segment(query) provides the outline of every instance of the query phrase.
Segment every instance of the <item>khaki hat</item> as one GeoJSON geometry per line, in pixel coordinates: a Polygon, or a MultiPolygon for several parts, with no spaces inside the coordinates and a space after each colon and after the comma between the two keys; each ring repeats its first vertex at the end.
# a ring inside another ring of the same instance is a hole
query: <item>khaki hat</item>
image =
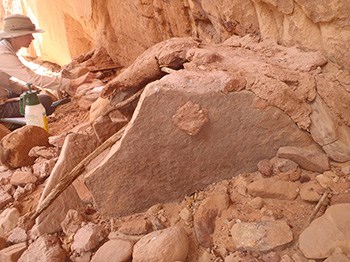
{"type": "Polygon", "coordinates": [[[14,14],[4,18],[4,25],[3,29],[0,33],[0,38],[11,38],[19,36],[21,36],[34,33],[41,33],[45,31],[41,29],[36,29],[36,28],[35,24],[33,24],[29,17],[19,14],[14,14]]]}

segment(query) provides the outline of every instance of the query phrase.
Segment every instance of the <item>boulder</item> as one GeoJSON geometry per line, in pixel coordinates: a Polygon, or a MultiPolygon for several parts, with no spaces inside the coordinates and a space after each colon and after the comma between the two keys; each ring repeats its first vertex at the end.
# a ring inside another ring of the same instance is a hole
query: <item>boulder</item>
{"type": "Polygon", "coordinates": [[[59,261],[64,261],[67,259],[67,255],[65,251],[60,247],[59,240],[58,238],[53,236],[48,235],[44,235],[36,239],[20,257],[17,262],[38,261],[36,262],[59,261]]]}
{"type": "Polygon", "coordinates": [[[273,171],[274,175],[277,175],[281,180],[290,181],[296,181],[300,179],[301,175],[301,171],[297,164],[294,162],[290,160],[286,159],[274,158],[272,161],[273,167],[273,171]]]}
{"type": "Polygon", "coordinates": [[[277,221],[262,221],[249,223],[245,222],[240,222],[235,224],[231,229],[231,233],[232,237],[235,247],[239,250],[258,252],[266,252],[274,250],[279,247],[282,247],[293,241],[293,234],[290,228],[286,222],[282,220],[277,221]]]}
{"type": "Polygon", "coordinates": [[[102,161],[98,167],[86,176],[86,183],[101,213],[108,216],[117,216],[142,211],[157,203],[179,200],[184,196],[204,187],[209,184],[220,180],[227,179],[243,171],[247,172],[256,170],[256,164],[259,160],[272,158],[276,153],[279,147],[287,145],[309,145],[313,143],[309,135],[298,128],[291,119],[280,110],[273,107],[261,109],[254,106],[254,95],[249,91],[232,92],[225,94],[221,91],[231,84],[231,76],[223,71],[218,71],[202,73],[182,70],[171,74],[147,86],[141,97],[137,108],[121,140],[113,146],[108,154],[102,161]],[[174,115],[189,101],[208,110],[208,122],[201,126],[199,132],[192,136],[173,123],[174,115]]]}
{"type": "Polygon", "coordinates": [[[254,198],[250,201],[248,203],[249,206],[256,210],[260,210],[263,206],[264,204],[264,200],[260,197],[256,197],[254,198]]]}
{"type": "Polygon", "coordinates": [[[89,222],[89,223],[84,226],[78,230],[74,236],[74,239],[72,244],[71,247],[72,250],[80,254],[90,251],[97,247],[107,235],[107,233],[103,226],[89,222]]]}
{"type": "Polygon", "coordinates": [[[268,159],[264,159],[260,161],[259,161],[257,165],[258,171],[263,175],[267,177],[269,177],[273,175],[273,164],[268,159]]]}
{"type": "Polygon", "coordinates": [[[310,127],[310,132],[313,138],[320,146],[324,146],[330,144],[334,142],[338,139],[338,135],[336,122],[335,117],[319,95],[315,99],[311,104],[312,109],[312,113],[310,116],[312,123],[310,127]]]}
{"type": "Polygon", "coordinates": [[[57,158],[55,158],[48,160],[42,158],[38,158],[35,162],[32,167],[33,169],[33,174],[37,177],[39,181],[43,181],[49,176],[53,169],[56,163],[57,158]]]}
{"type": "Polygon", "coordinates": [[[16,170],[13,174],[11,178],[10,183],[14,186],[24,186],[30,183],[35,184],[38,180],[36,176],[30,171],[24,171],[16,170]]]}
{"type": "Polygon", "coordinates": [[[90,122],[93,122],[105,112],[112,109],[112,107],[110,104],[110,103],[109,99],[104,98],[106,99],[100,97],[93,103],[92,104],[89,111],[89,118],[90,122]]]}
{"type": "Polygon", "coordinates": [[[8,208],[4,210],[3,210],[1,214],[0,215],[0,237],[4,237],[6,234],[8,232],[15,228],[17,225],[18,220],[20,216],[20,215],[19,211],[15,208],[8,208]]]}
{"type": "Polygon", "coordinates": [[[0,182],[3,186],[4,185],[8,184],[14,172],[14,170],[8,168],[8,167],[1,165],[3,166],[0,166],[1,171],[0,172],[0,182]]]}
{"type": "Polygon", "coordinates": [[[103,261],[114,262],[127,261],[131,261],[132,254],[133,250],[133,245],[131,242],[123,240],[115,239],[114,239],[107,242],[100,247],[94,255],[91,260],[91,262],[98,262],[103,261]]]}
{"type": "Polygon", "coordinates": [[[134,262],[168,261],[186,261],[189,249],[189,240],[186,232],[184,228],[180,227],[171,227],[166,229],[153,232],[143,237],[135,244],[132,257],[134,262]]]}
{"type": "Polygon", "coordinates": [[[74,98],[77,102],[78,105],[83,109],[88,110],[91,108],[91,104],[95,102],[99,97],[101,91],[103,87],[103,83],[100,80],[96,79],[91,83],[85,83],[79,86],[74,94],[74,98]]]}
{"type": "Polygon", "coordinates": [[[28,236],[25,230],[19,227],[17,227],[11,231],[7,239],[8,242],[16,244],[20,243],[25,242],[28,240],[28,236]]]}
{"type": "Polygon", "coordinates": [[[0,251],[0,261],[9,262],[11,262],[18,261],[18,260],[26,249],[27,249],[27,244],[25,243],[17,243],[19,244],[12,245],[1,250],[0,251]]]}
{"type": "Polygon", "coordinates": [[[31,165],[34,163],[35,157],[30,157],[28,154],[31,149],[36,146],[49,146],[48,139],[49,135],[43,128],[29,125],[18,129],[7,135],[1,140],[0,145],[1,162],[5,165],[12,168],[16,168],[31,165]]]}
{"type": "Polygon", "coordinates": [[[58,157],[59,151],[58,147],[51,147],[37,146],[39,147],[34,147],[30,150],[29,155],[29,156],[38,158],[39,157],[49,160],[53,158],[54,158],[58,157]]]}
{"type": "Polygon", "coordinates": [[[152,226],[151,222],[147,219],[142,217],[139,217],[123,223],[122,223],[118,230],[118,232],[120,232],[127,235],[144,235],[152,231],[152,226]]]}
{"type": "Polygon", "coordinates": [[[258,179],[251,183],[247,187],[248,193],[254,196],[265,198],[281,199],[288,200],[294,200],[298,196],[299,184],[298,182],[283,181],[278,179],[275,177],[271,177],[269,178],[264,178],[258,179]]]}
{"type": "Polygon", "coordinates": [[[311,171],[322,173],[330,169],[329,161],[327,156],[317,147],[303,148],[289,146],[287,147],[281,147],[277,153],[278,157],[292,160],[304,169],[311,171]]]}

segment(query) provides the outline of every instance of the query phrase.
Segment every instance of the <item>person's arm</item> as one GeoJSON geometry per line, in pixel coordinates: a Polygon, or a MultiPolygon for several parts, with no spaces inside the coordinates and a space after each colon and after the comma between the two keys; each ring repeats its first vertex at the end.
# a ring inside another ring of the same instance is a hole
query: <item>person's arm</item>
{"type": "Polygon", "coordinates": [[[29,82],[42,88],[45,88],[57,91],[68,88],[70,85],[70,79],[65,79],[59,76],[51,77],[38,74],[33,71],[22,63],[15,53],[9,51],[1,53],[1,63],[0,67],[2,71],[11,76],[15,77],[20,80],[24,82],[29,82]]]}
{"type": "Polygon", "coordinates": [[[9,80],[8,89],[9,90],[19,95],[29,90],[26,85],[26,83],[13,77],[12,76],[9,80]]]}
{"type": "Polygon", "coordinates": [[[88,83],[92,82],[95,78],[95,74],[91,73],[88,73],[78,78],[73,80],[60,77],[60,76],[51,77],[38,74],[33,71],[22,63],[16,54],[9,50],[10,51],[2,52],[1,57],[2,62],[0,66],[0,69],[7,74],[27,83],[29,82],[36,86],[57,91],[58,93],[65,92],[72,96],[74,95],[76,90],[81,84],[88,83]]]}

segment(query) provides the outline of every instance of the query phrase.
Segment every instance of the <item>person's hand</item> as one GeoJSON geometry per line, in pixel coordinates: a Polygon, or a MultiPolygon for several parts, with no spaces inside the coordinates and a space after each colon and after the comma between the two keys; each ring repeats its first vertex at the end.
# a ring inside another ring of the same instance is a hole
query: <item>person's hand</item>
{"type": "Polygon", "coordinates": [[[90,83],[94,81],[96,78],[94,73],[89,72],[83,75],[78,78],[74,79],[72,79],[70,85],[69,90],[65,90],[70,96],[74,96],[74,95],[76,91],[79,86],[86,83],[90,83]]]}
{"type": "Polygon", "coordinates": [[[39,94],[43,89],[37,86],[32,85],[31,88],[32,90],[37,92],[39,94]]]}

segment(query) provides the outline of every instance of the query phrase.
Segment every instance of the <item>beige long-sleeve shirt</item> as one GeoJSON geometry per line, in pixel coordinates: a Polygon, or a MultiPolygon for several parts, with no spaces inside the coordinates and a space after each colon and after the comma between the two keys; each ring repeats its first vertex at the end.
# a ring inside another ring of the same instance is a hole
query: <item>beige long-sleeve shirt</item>
{"type": "Polygon", "coordinates": [[[57,91],[62,90],[68,89],[70,84],[70,80],[58,76],[52,77],[41,75],[36,73],[22,63],[18,57],[16,53],[9,42],[5,40],[1,40],[0,43],[0,101],[7,97],[7,89],[14,92],[19,94],[22,92],[22,88],[20,84],[14,79],[17,79],[26,83],[31,83],[42,88],[45,88],[57,91]]]}

